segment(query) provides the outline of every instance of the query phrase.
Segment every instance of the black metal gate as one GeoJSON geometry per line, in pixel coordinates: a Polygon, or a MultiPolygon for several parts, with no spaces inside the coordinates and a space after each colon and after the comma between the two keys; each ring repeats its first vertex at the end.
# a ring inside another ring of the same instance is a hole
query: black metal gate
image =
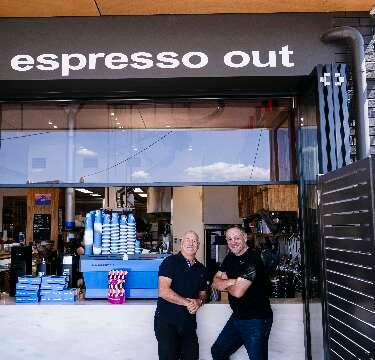
{"type": "Polygon", "coordinates": [[[375,359],[375,269],[374,235],[375,231],[375,209],[374,205],[375,197],[375,158],[367,158],[320,177],[318,186],[319,204],[319,221],[322,250],[323,310],[324,342],[326,359],[360,359],[364,360],[375,359]]]}

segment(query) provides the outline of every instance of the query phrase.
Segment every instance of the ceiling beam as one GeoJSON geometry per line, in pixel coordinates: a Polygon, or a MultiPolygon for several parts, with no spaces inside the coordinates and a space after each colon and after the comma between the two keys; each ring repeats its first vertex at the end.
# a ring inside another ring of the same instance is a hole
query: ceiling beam
{"type": "Polygon", "coordinates": [[[144,15],[167,14],[202,14],[225,13],[290,13],[309,12],[364,11],[368,12],[374,4],[374,0],[289,0],[285,1],[277,0],[234,0],[230,1],[226,0],[172,0],[0,0],[0,17],[43,17],[66,16],[89,16],[112,15],[144,15]]]}

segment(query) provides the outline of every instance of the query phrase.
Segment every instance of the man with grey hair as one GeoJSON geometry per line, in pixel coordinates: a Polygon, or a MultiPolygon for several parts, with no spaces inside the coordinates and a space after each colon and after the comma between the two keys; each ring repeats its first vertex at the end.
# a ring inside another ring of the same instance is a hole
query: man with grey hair
{"type": "Polygon", "coordinates": [[[180,251],[178,254],[169,256],[161,263],[159,270],[159,296],[156,309],[154,323],[154,327],[156,338],[158,342],[158,349],[159,359],[164,360],[199,360],[199,346],[196,331],[197,324],[195,315],[199,308],[203,305],[206,298],[207,280],[207,274],[206,269],[196,258],[196,254],[199,248],[199,238],[196,232],[190,230],[185,233],[182,238],[180,251]]]}
{"type": "Polygon", "coordinates": [[[269,298],[270,282],[265,272],[263,263],[260,257],[256,252],[249,249],[247,245],[247,237],[243,230],[235,226],[226,230],[226,239],[230,252],[225,258],[220,269],[214,276],[213,287],[221,291],[226,290],[229,294],[229,302],[233,312],[211,349],[213,360],[226,360],[244,344],[250,360],[268,360],[268,342],[273,320],[269,298]]]}

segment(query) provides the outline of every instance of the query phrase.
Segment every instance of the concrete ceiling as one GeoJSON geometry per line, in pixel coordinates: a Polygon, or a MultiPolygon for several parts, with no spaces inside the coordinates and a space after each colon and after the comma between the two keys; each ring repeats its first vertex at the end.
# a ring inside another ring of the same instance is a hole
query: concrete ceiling
{"type": "Polygon", "coordinates": [[[347,11],[369,11],[375,4],[375,0],[289,0],[285,1],[275,0],[191,0],[183,0],[0,0],[0,17],[42,17],[65,16],[98,16],[121,15],[143,15],[166,14],[200,14],[223,13],[267,13],[290,12],[324,12],[347,11]]]}

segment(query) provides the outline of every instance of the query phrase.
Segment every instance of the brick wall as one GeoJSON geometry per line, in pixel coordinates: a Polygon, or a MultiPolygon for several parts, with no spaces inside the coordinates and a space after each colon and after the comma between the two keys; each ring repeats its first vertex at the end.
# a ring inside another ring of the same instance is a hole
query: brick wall
{"type": "MultiPolygon", "coordinates": [[[[350,26],[354,27],[360,31],[364,39],[365,47],[365,55],[367,74],[367,79],[369,106],[370,137],[371,149],[371,154],[375,154],[375,53],[374,49],[375,45],[375,18],[370,17],[369,13],[365,12],[342,12],[338,13],[335,13],[333,19],[333,26],[350,26]]],[[[343,49],[343,52],[336,54],[336,62],[344,62],[350,65],[350,59],[347,52],[343,49]]],[[[352,146],[352,153],[355,157],[355,142],[354,129],[351,130],[353,135],[351,140],[352,146]]],[[[352,95],[353,89],[349,89],[349,90],[352,95]]],[[[355,117],[351,116],[352,120],[355,117]]]]}

